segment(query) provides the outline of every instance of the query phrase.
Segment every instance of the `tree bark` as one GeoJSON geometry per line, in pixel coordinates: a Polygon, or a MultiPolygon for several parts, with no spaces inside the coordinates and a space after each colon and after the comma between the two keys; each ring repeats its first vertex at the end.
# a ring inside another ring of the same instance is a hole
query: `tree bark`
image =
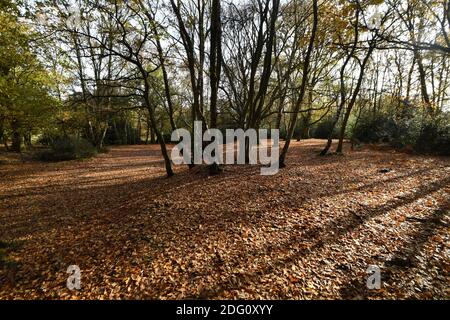
{"type": "Polygon", "coordinates": [[[345,137],[345,133],[348,121],[350,117],[351,112],[356,102],[364,78],[365,70],[367,64],[373,52],[375,47],[375,43],[371,43],[368,50],[363,62],[360,67],[360,72],[357,84],[353,92],[352,97],[349,103],[345,114],[340,132],[339,141],[338,146],[335,153],[342,153],[343,149],[343,142],[345,137]]]}
{"type": "Polygon", "coordinates": [[[166,67],[166,62],[163,51],[162,47],[157,28],[155,26],[154,30],[156,41],[157,49],[162,71],[164,84],[164,90],[166,98],[169,114],[169,119],[172,130],[175,131],[177,128],[174,119],[174,106],[172,98],[171,89],[168,74],[166,67]]]}
{"type": "Polygon", "coordinates": [[[151,102],[149,94],[150,90],[150,86],[148,82],[148,76],[145,70],[141,69],[141,71],[144,76],[145,85],[144,96],[144,100],[146,104],[149,113],[151,125],[160,145],[161,151],[164,159],[166,172],[168,177],[175,176],[172,168],[171,160],[168,153],[164,139],[158,128],[156,121],[154,107],[151,102]]]}
{"type": "Polygon", "coordinates": [[[354,54],[356,49],[359,37],[359,27],[358,29],[360,11],[356,9],[355,28],[355,36],[353,44],[351,50],[348,54],[340,71],[340,90],[341,100],[338,106],[336,116],[332,124],[330,132],[328,138],[327,143],[325,147],[320,154],[321,156],[325,156],[328,152],[332,145],[333,137],[334,130],[341,116],[341,113],[345,105],[346,101],[346,95],[345,74],[346,68],[354,54]]]}
{"type": "Polygon", "coordinates": [[[314,18],[312,31],[307,52],[305,60],[303,67],[303,75],[300,90],[299,96],[294,107],[289,128],[287,134],[286,141],[279,159],[279,164],[280,168],[285,167],[285,161],[294,132],[297,123],[298,115],[299,111],[304,99],[305,94],[308,81],[308,76],[311,57],[314,49],[314,42],[315,42],[318,25],[318,0],[313,0],[313,8],[314,18]]]}
{"type": "Polygon", "coordinates": [[[22,142],[22,137],[19,131],[20,127],[20,124],[18,120],[17,119],[13,119],[11,123],[12,135],[11,137],[12,141],[11,151],[14,152],[19,153],[21,152],[22,142]]]}
{"type": "Polygon", "coordinates": [[[211,26],[210,49],[210,79],[211,87],[210,110],[210,128],[217,128],[217,105],[219,84],[221,75],[222,57],[222,48],[221,43],[222,39],[221,16],[221,9],[220,0],[212,0],[211,26]]]}
{"type": "Polygon", "coordinates": [[[431,114],[432,111],[432,107],[429,95],[427,89],[426,78],[426,74],[423,63],[422,56],[419,50],[418,49],[414,49],[414,55],[416,59],[419,73],[420,86],[421,88],[422,99],[427,109],[431,114]]]}

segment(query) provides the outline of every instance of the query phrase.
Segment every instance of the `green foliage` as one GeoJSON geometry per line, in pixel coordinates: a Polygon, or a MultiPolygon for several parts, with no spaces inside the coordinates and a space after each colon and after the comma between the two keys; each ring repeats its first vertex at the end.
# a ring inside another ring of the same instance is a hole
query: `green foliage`
{"type": "MultiPolygon", "coordinates": [[[[326,139],[329,137],[331,130],[332,132],[333,121],[334,121],[333,117],[327,117],[313,127],[311,134],[312,137],[318,139],[326,139]]],[[[333,139],[338,138],[339,134],[339,122],[335,127],[333,131],[332,136],[333,139]]]]}
{"type": "Polygon", "coordinates": [[[423,126],[418,137],[414,146],[415,151],[422,153],[427,153],[443,155],[450,156],[450,115],[447,114],[426,122],[423,126]]]}
{"type": "Polygon", "coordinates": [[[407,147],[412,148],[418,153],[422,153],[444,155],[450,155],[450,113],[445,113],[437,116],[431,117],[422,113],[417,110],[411,109],[408,113],[404,113],[400,116],[396,116],[388,113],[382,113],[374,115],[373,113],[367,113],[363,115],[353,128],[352,139],[365,143],[388,143],[396,148],[403,148],[407,147]]]}
{"type": "Polygon", "coordinates": [[[7,134],[17,136],[15,150],[20,152],[21,137],[26,136],[30,137],[33,133],[47,126],[52,119],[56,101],[51,94],[52,83],[51,76],[45,69],[30,47],[30,40],[33,34],[26,25],[19,22],[15,14],[5,10],[0,10],[0,48],[0,118],[3,124],[2,128],[7,134]]]}
{"type": "Polygon", "coordinates": [[[139,137],[139,130],[134,125],[130,116],[125,114],[118,118],[114,119],[114,121],[110,121],[108,130],[105,137],[105,144],[112,145],[130,145],[139,144],[141,141],[141,137],[139,137]]]}
{"type": "Polygon", "coordinates": [[[395,121],[387,115],[383,114],[379,114],[375,115],[368,113],[363,115],[353,129],[353,133],[352,135],[353,139],[357,140],[364,143],[369,143],[390,142],[396,137],[397,133],[397,125],[395,121]]]}
{"type": "Polygon", "coordinates": [[[51,148],[41,151],[37,151],[34,156],[37,160],[46,161],[66,161],[78,159],[88,158],[96,155],[97,151],[95,147],[89,142],[83,139],[78,139],[67,136],[63,136],[61,137],[57,137],[48,142],[51,148]]]}

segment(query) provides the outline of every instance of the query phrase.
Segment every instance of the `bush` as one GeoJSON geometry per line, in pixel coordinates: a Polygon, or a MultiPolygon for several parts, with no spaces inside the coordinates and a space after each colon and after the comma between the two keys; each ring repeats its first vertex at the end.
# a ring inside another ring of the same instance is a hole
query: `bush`
{"type": "Polygon", "coordinates": [[[388,116],[383,114],[374,116],[368,114],[362,116],[356,124],[353,129],[352,136],[353,139],[364,143],[371,143],[390,142],[394,140],[397,134],[397,126],[394,120],[388,116]]]}
{"type": "Polygon", "coordinates": [[[48,134],[44,134],[38,138],[37,143],[43,146],[50,146],[52,141],[52,137],[48,134]]]}
{"type": "MultiPolygon", "coordinates": [[[[328,139],[330,132],[331,132],[334,120],[333,117],[327,117],[317,124],[313,128],[311,131],[311,135],[313,138],[320,139],[328,139]]],[[[332,138],[335,139],[339,137],[339,129],[340,127],[339,122],[335,127],[332,134],[332,138]]]]}
{"type": "Polygon", "coordinates": [[[35,158],[42,161],[64,161],[87,158],[91,157],[97,154],[96,148],[89,142],[83,139],[77,139],[65,136],[52,139],[49,143],[51,149],[40,151],[36,153],[35,158]]]}
{"type": "Polygon", "coordinates": [[[414,151],[421,153],[427,153],[450,156],[450,117],[446,116],[437,119],[431,120],[424,124],[422,128],[414,146],[414,151]]]}
{"type": "MultiPolygon", "coordinates": [[[[389,142],[394,147],[399,149],[407,147],[413,147],[416,143],[421,131],[423,124],[423,119],[421,114],[415,113],[417,114],[404,115],[398,118],[395,122],[396,126],[395,131],[389,142]]],[[[388,119],[392,119],[395,117],[391,117],[388,119]]]]}
{"type": "Polygon", "coordinates": [[[372,113],[363,115],[353,129],[352,136],[353,139],[364,143],[376,143],[385,142],[396,148],[412,147],[417,153],[422,153],[442,155],[450,155],[450,114],[445,114],[433,117],[421,114],[417,109],[414,114],[404,115],[399,118],[389,114],[381,114],[373,115],[372,113]]]}

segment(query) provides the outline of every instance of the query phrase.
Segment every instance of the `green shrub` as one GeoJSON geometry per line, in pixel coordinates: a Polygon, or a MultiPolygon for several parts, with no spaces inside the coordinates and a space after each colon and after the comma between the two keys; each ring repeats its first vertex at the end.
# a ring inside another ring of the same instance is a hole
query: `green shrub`
{"type": "Polygon", "coordinates": [[[394,120],[383,114],[374,116],[369,114],[366,114],[361,117],[356,125],[354,126],[352,134],[353,139],[357,140],[364,143],[369,143],[390,142],[394,140],[397,134],[397,125],[394,120]]]}
{"type": "MultiPolygon", "coordinates": [[[[311,131],[311,135],[313,138],[320,139],[328,139],[329,135],[332,130],[334,119],[333,117],[327,117],[313,127],[311,131]]],[[[335,127],[332,134],[332,138],[335,139],[339,137],[339,129],[340,127],[339,122],[335,127]]]]}
{"type": "Polygon", "coordinates": [[[52,141],[52,137],[50,135],[46,134],[45,134],[41,136],[40,136],[37,141],[38,144],[44,146],[50,146],[52,141]]]}
{"type": "Polygon", "coordinates": [[[352,134],[352,139],[365,143],[376,143],[385,142],[396,148],[412,147],[416,152],[421,153],[444,155],[450,155],[450,114],[444,114],[432,117],[426,114],[423,114],[416,110],[417,112],[399,117],[389,114],[377,114],[369,113],[363,115],[353,129],[352,134]]]}
{"type": "Polygon", "coordinates": [[[426,122],[422,128],[418,136],[414,146],[414,151],[421,153],[428,153],[442,155],[450,155],[450,116],[444,116],[426,122]]]}
{"type": "MultiPolygon", "coordinates": [[[[411,114],[411,115],[399,117],[395,122],[396,126],[396,129],[391,138],[389,142],[394,147],[400,149],[402,148],[414,146],[420,133],[423,123],[422,115],[418,114],[411,114]]],[[[394,117],[392,116],[388,119],[393,119],[394,117]]]]}
{"type": "Polygon", "coordinates": [[[87,158],[91,157],[97,154],[96,148],[89,142],[83,139],[78,139],[66,136],[58,137],[53,139],[49,142],[50,148],[36,153],[35,158],[42,161],[64,161],[87,158]]]}

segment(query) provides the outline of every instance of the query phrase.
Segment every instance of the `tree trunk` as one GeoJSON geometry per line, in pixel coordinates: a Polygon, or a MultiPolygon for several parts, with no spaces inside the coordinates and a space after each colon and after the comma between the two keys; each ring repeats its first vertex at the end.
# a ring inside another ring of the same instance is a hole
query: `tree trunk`
{"type": "Polygon", "coordinates": [[[107,125],[103,131],[101,138],[99,142],[99,146],[98,144],[99,149],[103,149],[104,145],[104,141],[108,130],[108,126],[107,125]]]}
{"type": "Polygon", "coordinates": [[[345,133],[349,118],[350,118],[351,112],[356,102],[364,78],[365,70],[367,64],[370,58],[375,47],[375,43],[371,43],[368,50],[363,62],[360,67],[361,68],[357,84],[355,88],[351,99],[347,107],[346,113],[344,117],[340,133],[338,146],[336,152],[337,154],[342,153],[343,149],[343,142],[345,137],[345,133]]]}
{"type": "Polygon", "coordinates": [[[166,98],[168,109],[169,119],[172,130],[175,131],[177,128],[174,119],[174,107],[172,99],[171,90],[168,74],[166,67],[166,63],[164,55],[163,50],[157,28],[154,27],[157,49],[162,71],[164,84],[164,90],[166,98]]]}
{"type": "Polygon", "coordinates": [[[359,37],[359,29],[358,27],[360,10],[356,10],[355,25],[355,36],[353,44],[351,50],[347,56],[342,67],[340,71],[340,90],[341,100],[338,106],[336,116],[332,124],[330,132],[328,138],[327,143],[325,147],[320,154],[321,156],[325,156],[328,152],[332,145],[333,137],[334,130],[341,116],[342,111],[345,106],[346,100],[345,72],[348,64],[350,60],[355,52],[357,45],[359,37]]]}
{"type": "MultiPolygon", "coordinates": [[[[212,0],[211,25],[210,48],[210,84],[211,88],[210,107],[210,128],[217,128],[217,118],[218,114],[217,109],[218,92],[221,75],[222,57],[222,48],[221,43],[222,39],[221,16],[221,9],[220,0],[212,0]]],[[[221,170],[218,163],[214,163],[208,167],[210,175],[220,174],[221,170]]]]}
{"type": "Polygon", "coordinates": [[[281,130],[282,113],[283,111],[283,105],[280,103],[279,107],[278,107],[276,120],[275,129],[280,130],[281,130]]]}
{"type": "Polygon", "coordinates": [[[152,144],[156,144],[157,143],[155,134],[154,130],[151,130],[151,139],[150,143],[152,144]]]}
{"type": "Polygon", "coordinates": [[[305,139],[310,139],[310,131],[312,115],[313,103],[313,94],[312,87],[311,87],[308,94],[308,103],[309,109],[305,117],[303,117],[303,122],[302,127],[299,138],[299,142],[302,138],[305,139]]]}
{"type": "Polygon", "coordinates": [[[29,132],[27,132],[24,136],[24,142],[27,148],[30,149],[32,146],[32,135],[30,130],[29,132]]]}
{"type": "Polygon", "coordinates": [[[211,87],[210,108],[210,128],[217,128],[217,104],[219,84],[221,75],[222,57],[222,50],[221,43],[222,39],[221,16],[221,11],[220,0],[213,0],[212,3],[211,24],[210,51],[210,83],[211,87]]]}
{"type": "Polygon", "coordinates": [[[125,119],[124,130],[124,137],[123,137],[124,139],[122,140],[125,145],[129,143],[128,134],[128,121],[129,120],[125,119]]]}
{"type": "Polygon", "coordinates": [[[414,54],[416,58],[417,63],[419,72],[419,77],[421,89],[422,99],[427,109],[431,114],[432,112],[432,107],[429,95],[427,89],[426,78],[426,74],[423,63],[422,58],[422,57],[419,50],[415,49],[414,54]]]}
{"type": "Polygon", "coordinates": [[[147,118],[146,125],[147,123],[146,130],[146,137],[145,144],[148,145],[150,137],[150,130],[151,132],[150,126],[150,122],[147,118]]]}
{"type": "Polygon", "coordinates": [[[2,117],[0,117],[0,142],[1,144],[4,140],[4,118],[2,117]]]}
{"type": "Polygon", "coordinates": [[[11,151],[14,152],[20,153],[21,151],[22,141],[22,137],[19,131],[20,125],[18,120],[16,119],[14,119],[11,124],[12,134],[12,142],[11,151]]]}
{"type": "Polygon", "coordinates": [[[166,172],[168,177],[174,176],[174,171],[173,173],[172,167],[171,160],[168,153],[164,139],[158,128],[155,117],[154,108],[150,100],[149,94],[150,90],[150,86],[148,82],[148,77],[147,73],[141,68],[142,75],[147,75],[145,78],[145,83],[144,100],[146,104],[149,113],[151,125],[153,130],[154,131],[160,145],[161,151],[164,159],[166,172]]]}
{"type": "Polygon", "coordinates": [[[307,52],[303,68],[303,75],[302,82],[298,99],[294,108],[289,128],[287,132],[286,142],[284,146],[281,154],[279,160],[279,164],[280,168],[285,167],[285,161],[294,132],[297,123],[298,115],[299,111],[304,99],[305,94],[308,81],[308,76],[311,57],[314,49],[314,43],[316,38],[316,34],[318,26],[318,0],[313,0],[313,4],[314,18],[312,31],[307,52]]]}
{"type": "Polygon", "coordinates": [[[412,82],[412,78],[414,71],[416,61],[416,57],[414,56],[411,67],[408,74],[407,82],[406,97],[406,101],[409,103],[411,91],[412,82]]]}

